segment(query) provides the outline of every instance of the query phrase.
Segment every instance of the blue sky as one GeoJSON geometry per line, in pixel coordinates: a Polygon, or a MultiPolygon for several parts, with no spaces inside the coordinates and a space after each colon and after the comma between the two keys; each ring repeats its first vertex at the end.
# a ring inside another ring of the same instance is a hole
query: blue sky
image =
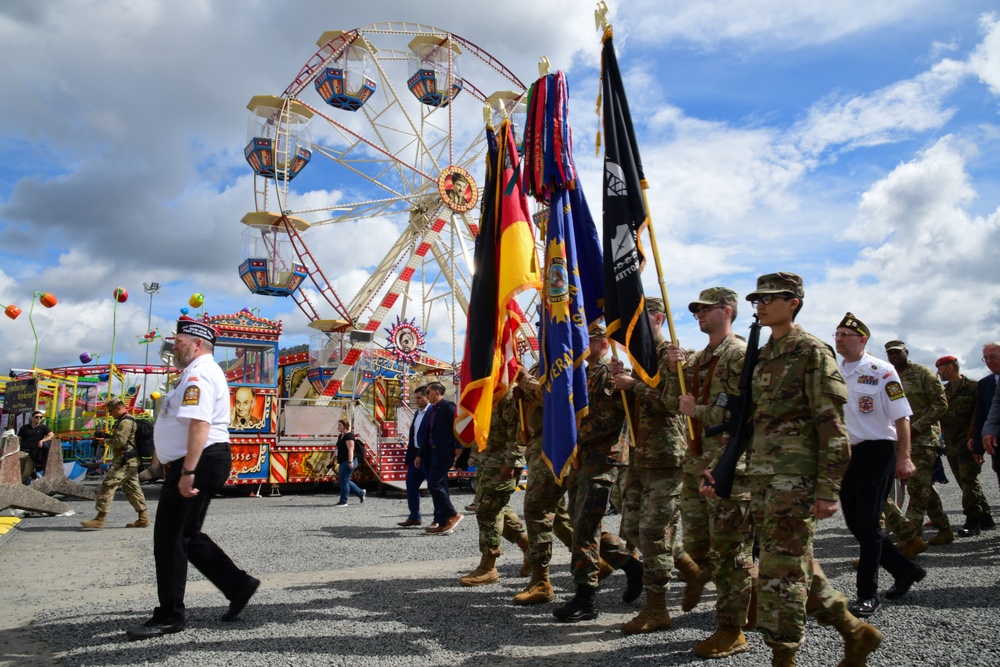
{"type": "MultiPolygon", "coordinates": [[[[806,278],[806,304],[799,321],[825,338],[848,309],[870,325],[875,345],[901,336],[919,363],[952,353],[978,378],[982,343],[1000,338],[1000,275],[994,255],[1000,233],[1000,18],[990,1],[938,2],[649,1],[608,3],[648,178],[652,211],[680,340],[691,347],[705,344],[684,307],[704,286],[727,285],[745,295],[761,272],[796,271],[806,278]]],[[[61,301],[53,311],[36,307],[40,366],[71,364],[83,350],[107,356],[111,343],[112,291],[121,284],[132,296],[118,311],[116,360],[142,360],[148,301],[141,283],[158,281],[163,289],[153,300],[153,327],[168,328],[192,292],[205,292],[210,313],[234,312],[247,305],[284,322],[288,345],[308,340],[307,320],[289,300],[250,296],[237,277],[243,214],[254,209],[253,183],[243,156],[248,101],[253,95],[281,93],[316,50],[321,32],[389,21],[410,21],[439,27],[477,43],[530,85],[542,54],[568,75],[577,162],[596,218],[599,214],[601,163],[594,155],[600,42],[590,5],[573,0],[540,3],[514,0],[495,8],[472,2],[368,2],[346,8],[329,2],[245,3],[232,0],[13,1],[0,4],[0,86],[0,304],[19,304],[25,315],[0,322],[0,370],[29,367],[35,343],[26,315],[33,291],[52,291],[61,301]]],[[[343,300],[349,301],[405,224],[397,216],[314,228],[306,241],[343,300]]],[[[371,198],[332,163],[316,159],[293,185],[288,206],[295,211],[371,198]]],[[[483,128],[479,104],[464,92],[453,106],[459,144],[465,145],[483,128]]],[[[432,351],[450,361],[453,334],[440,298],[427,316],[432,351]]],[[[468,78],[487,93],[501,82],[469,63],[468,78]]],[[[656,293],[652,262],[643,276],[649,293],[656,293]]],[[[314,138],[329,139],[331,131],[314,123],[314,138]]],[[[743,308],[736,328],[746,328],[750,308],[743,308]]],[[[407,316],[420,310],[416,294],[407,316]]]]}

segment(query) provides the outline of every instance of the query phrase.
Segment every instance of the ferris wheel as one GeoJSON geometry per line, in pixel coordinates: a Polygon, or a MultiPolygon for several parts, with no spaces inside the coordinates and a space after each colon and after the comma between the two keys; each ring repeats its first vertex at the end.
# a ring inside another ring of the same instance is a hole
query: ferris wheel
{"type": "MultiPolygon", "coordinates": [[[[245,156],[254,171],[255,210],[244,217],[244,257],[240,275],[252,293],[292,297],[314,327],[326,333],[352,331],[377,333],[398,301],[404,320],[408,315],[426,331],[434,311],[444,309],[451,324],[451,361],[462,356],[456,331],[464,326],[472,277],[474,244],[479,225],[479,198],[487,146],[483,125],[509,116],[515,121],[524,109],[525,85],[499,60],[465,38],[437,28],[411,23],[379,23],[349,30],[322,33],[317,50],[280,95],[253,97],[245,156]],[[397,232],[385,241],[386,252],[351,299],[342,300],[305,238],[377,219],[389,222],[397,232]]],[[[362,350],[363,335],[339,360],[339,365],[321,395],[334,396],[362,350]]],[[[533,330],[525,324],[525,342],[537,351],[533,330]]]]}

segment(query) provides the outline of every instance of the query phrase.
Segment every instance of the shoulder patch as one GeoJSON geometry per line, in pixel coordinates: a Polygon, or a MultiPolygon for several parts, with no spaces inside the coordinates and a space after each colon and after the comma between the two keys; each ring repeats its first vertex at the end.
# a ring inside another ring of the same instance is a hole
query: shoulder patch
{"type": "Polygon", "coordinates": [[[182,401],[182,405],[198,405],[200,397],[200,388],[196,386],[188,386],[184,393],[182,401]]]}
{"type": "Polygon", "coordinates": [[[886,384],[885,389],[888,396],[891,401],[894,401],[905,397],[904,391],[900,383],[896,381],[893,381],[886,384]]]}

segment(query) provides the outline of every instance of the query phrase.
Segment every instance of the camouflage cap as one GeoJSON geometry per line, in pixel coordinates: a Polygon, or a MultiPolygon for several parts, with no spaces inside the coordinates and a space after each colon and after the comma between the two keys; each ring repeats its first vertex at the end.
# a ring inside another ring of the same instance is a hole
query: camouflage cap
{"type": "Polygon", "coordinates": [[[694,313],[704,306],[709,306],[720,305],[729,306],[736,310],[738,296],[736,292],[726,287],[711,287],[700,292],[698,300],[689,303],[688,307],[690,312],[694,313]]]}
{"type": "Polygon", "coordinates": [[[788,272],[781,272],[763,275],[758,278],[756,290],[746,296],[746,301],[755,301],[760,295],[773,294],[781,294],[788,293],[799,299],[804,297],[803,281],[800,275],[788,272]]]}
{"type": "Polygon", "coordinates": [[[664,303],[662,299],[657,297],[652,298],[646,298],[645,300],[646,310],[652,312],[666,313],[664,303]]]}
{"type": "Polygon", "coordinates": [[[948,355],[949,356],[944,356],[938,359],[935,364],[935,367],[939,368],[944,365],[949,363],[953,363],[958,361],[956,357],[948,355]]]}
{"type": "Polygon", "coordinates": [[[605,325],[602,323],[596,323],[590,328],[589,335],[590,338],[603,338],[607,336],[607,331],[605,325]]]}
{"type": "Polygon", "coordinates": [[[848,312],[837,326],[837,328],[845,328],[866,337],[870,337],[870,331],[867,326],[852,314],[853,313],[848,312]]]}
{"type": "Polygon", "coordinates": [[[893,340],[886,343],[884,347],[886,352],[893,350],[905,350],[906,346],[904,342],[900,340],[893,340]]]}
{"type": "Polygon", "coordinates": [[[124,405],[124,401],[119,397],[113,396],[106,401],[106,409],[110,410],[124,405]]]}

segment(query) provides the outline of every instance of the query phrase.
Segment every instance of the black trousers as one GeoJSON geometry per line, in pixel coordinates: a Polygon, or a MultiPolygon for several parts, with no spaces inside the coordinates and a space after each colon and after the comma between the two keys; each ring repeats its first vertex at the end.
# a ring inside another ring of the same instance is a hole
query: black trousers
{"type": "Polygon", "coordinates": [[[229,599],[239,596],[250,582],[249,575],[235,565],[226,553],[201,531],[211,498],[222,488],[231,471],[231,456],[228,443],[216,443],[205,448],[196,468],[194,486],[200,493],[191,499],[180,495],[178,484],[183,466],[183,459],[173,462],[169,467],[164,480],[154,522],[154,549],[159,605],[154,611],[153,618],[158,622],[175,623],[185,619],[184,597],[186,588],[188,563],[194,566],[229,599]]]}
{"type": "Polygon", "coordinates": [[[858,569],[856,582],[858,599],[863,600],[877,596],[879,565],[884,568],[896,579],[913,573],[917,566],[902,555],[891,540],[887,539],[879,521],[883,508],[893,485],[896,463],[895,441],[884,440],[874,441],[864,441],[852,447],[851,459],[840,490],[840,498],[846,524],[860,545],[860,565],[858,569]]]}

